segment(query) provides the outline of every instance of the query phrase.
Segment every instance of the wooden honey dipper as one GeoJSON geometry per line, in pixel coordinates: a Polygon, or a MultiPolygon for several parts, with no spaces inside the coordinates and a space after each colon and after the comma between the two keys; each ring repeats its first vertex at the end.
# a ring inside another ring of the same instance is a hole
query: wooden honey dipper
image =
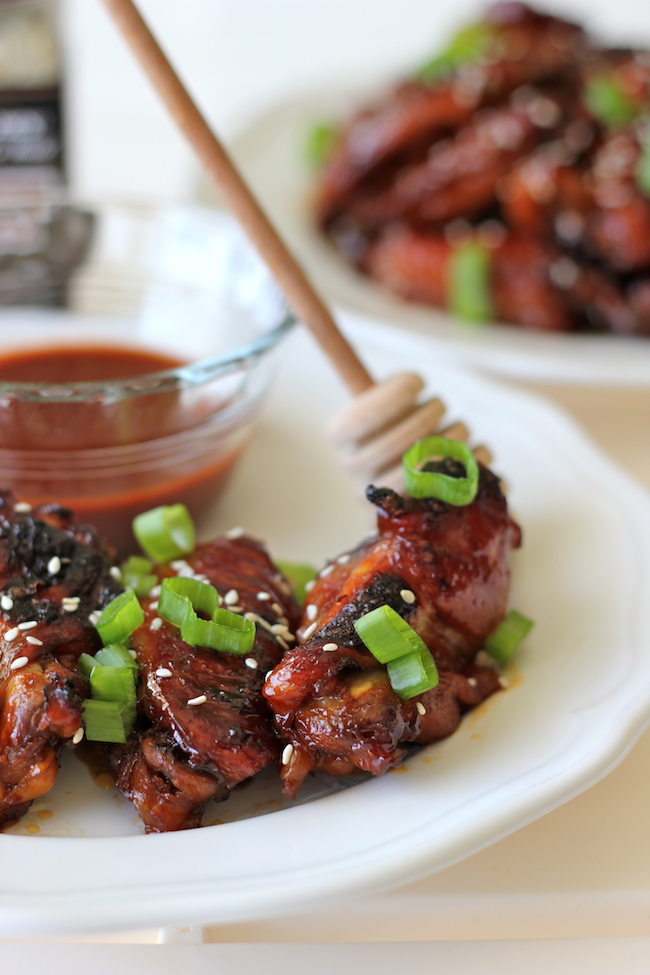
{"type": "MultiPolygon", "coordinates": [[[[102,0],[117,26],[226,203],[271,271],[297,317],[306,323],[354,397],[350,405],[333,419],[329,429],[330,437],[343,448],[345,467],[363,482],[378,478],[383,485],[401,486],[400,456],[418,439],[437,433],[466,441],[470,433],[462,422],[440,429],[446,408],[438,398],[417,402],[425,383],[413,373],[399,374],[376,384],[355,351],[340,330],[327,306],[264,212],[221,143],[207,123],[166,57],[132,0],[102,0]]],[[[489,463],[490,457],[485,447],[477,447],[473,452],[483,463],[489,463]]]]}

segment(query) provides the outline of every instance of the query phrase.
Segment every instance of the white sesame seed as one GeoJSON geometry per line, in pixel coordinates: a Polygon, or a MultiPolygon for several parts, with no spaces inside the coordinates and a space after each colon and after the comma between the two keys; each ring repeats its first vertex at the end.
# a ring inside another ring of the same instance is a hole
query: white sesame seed
{"type": "Polygon", "coordinates": [[[473,677],[469,677],[467,680],[468,685],[472,687],[476,687],[478,684],[477,678],[473,677]]]}
{"type": "MultiPolygon", "coordinates": [[[[155,670],[155,676],[164,678],[172,676],[172,671],[167,668],[162,667],[155,670]]],[[[191,701],[187,703],[192,703],[191,701]]]]}
{"type": "Polygon", "coordinates": [[[251,657],[247,657],[244,661],[245,665],[249,668],[254,670],[258,668],[258,661],[251,657]]]}
{"type": "Polygon", "coordinates": [[[161,595],[162,588],[161,585],[156,585],[150,590],[148,594],[149,598],[156,599],[161,595]]]}
{"type": "Polygon", "coordinates": [[[206,695],[201,695],[197,697],[189,700],[188,699],[187,704],[191,706],[196,706],[201,705],[207,701],[206,695]]]}
{"type": "Polygon", "coordinates": [[[122,578],[122,572],[118,566],[111,566],[109,569],[109,573],[116,581],[120,582],[122,578]]]}
{"type": "Polygon", "coordinates": [[[22,668],[29,663],[29,658],[26,656],[20,656],[13,660],[10,666],[10,670],[14,671],[22,668]]]}
{"type": "Polygon", "coordinates": [[[308,620],[313,621],[316,617],[318,613],[318,607],[314,604],[310,604],[306,606],[305,612],[308,620]]]}
{"type": "Polygon", "coordinates": [[[152,610],[157,610],[159,605],[158,600],[154,600],[150,603],[149,608],[152,610]]]}
{"type": "Polygon", "coordinates": [[[244,533],[244,529],[240,526],[236,526],[225,532],[225,538],[232,540],[240,538],[244,533]]]}
{"type": "Polygon", "coordinates": [[[256,598],[261,601],[267,601],[271,599],[271,595],[267,592],[265,591],[261,591],[256,594],[256,598]]]}
{"type": "Polygon", "coordinates": [[[15,504],[13,510],[18,513],[28,513],[32,511],[32,505],[26,502],[20,502],[15,504]]]}
{"type": "Polygon", "coordinates": [[[288,644],[283,637],[279,635],[275,635],[275,638],[277,642],[280,646],[285,651],[289,649],[288,644]]]}
{"type": "Polygon", "coordinates": [[[273,670],[274,669],[271,669],[267,671],[265,675],[265,680],[268,680],[269,676],[272,674],[273,670]]]}
{"type": "Polygon", "coordinates": [[[337,558],[337,563],[342,565],[347,563],[350,559],[350,555],[346,553],[337,558]]]}
{"type": "Polygon", "coordinates": [[[400,592],[401,599],[408,604],[412,604],[415,602],[416,598],[415,594],[411,590],[407,589],[402,589],[400,592]]]}
{"type": "Polygon", "coordinates": [[[282,754],[281,761],[283,766],[288,765],[293,755],[294,747],[290,742],[284,748],[282,754]]]}
{"type": "Polygon", "coordinates": [[[179,560],[174,560],[170,562],[170,566],[174,571],[178,571],[189,566],[186,560],[181,559],[179,560]]]}
{"type": "Polygon", "coordinates": [[[25,631],[30,630],[38,626],[38,621],[34,620],[26,621],[18,624],[18,629],[21,631],[25,631]]]}
{"type": "Polygon", "coordinates": [[[132,659],[137,659],[137,654],[135,650],[131,649],[129,649],[128,652],[132,659]]]}
{"type": "Polygon", "coordinates": [[[273,602],[271,608],[275,614],[279,616],[283,614],[283,608],[279,603],[275,602],[273,602]]]}
{"type": "Polygon", "coordinates": [[[317,582],[313,579],[312,579],[305,584],[305,590],[308,594],[313,589],[316,583],[317,582]]]}
{"type": "Polygon", "coordinates": [[[229,607],[228,605],[228,610],[233,613],[239,613],[243,612],[244,607],[241,605],[230,605],[229,607]]]}
{"type": "Polygon", "coordinates": [[[334,570],[335,566],[334,564],[330,564],[320,571],[319,576],[320,578],[324,578],[331,574],[334,570]]]}
{"type": "Polygon", "coordinates": [[[11,642],[18,637],[20,632],[17,626],[6,631],[4,635],[4,640],[7,642],[11,642]]]}
{"type": "Polygon", "coordinates": [[[314,633],[317,628],[318,623],[314,622],[307,627],[303,634],[303,639],[307,639],[314,633]]]}
{"type": "Polygon", "coordinates": [[[163,625],[163,621],[161,617],[156,617],[151,621],[150,626],[150,630],[154,631],[158,631],[163,625]]]}
{"type": "Polygon", "coordinates": [[[72,743],[76,745],[80,743],[84,737],[84,728],[80,727],[75,733],[72,738],[72,743]]]}
{"type": "Polygon", "coordinates": [[[290,632],[286,624],[281,622],[271,625],[271,632],[275,635],[279,635],[284,636],[285,633],[290,632]]]}
{"type": "Polygon", "coordinates": [[[334,651],[338,649],[338,645],[337,644],[333,642],[329,642],[329,643],[324,644],[322,649],[325,651],[334,651]]]}
{"type": "Polygon", "coordinates": [[[77,608],[80,602],[80,596],[64,596],[62,599],[62,603],[65,604],[73,605],[77,608]]]}
{"type": "Polygon", "coordinates": [[[91,625],[95,626],[99,620],[101,616],[101,611],[93,611],[88,615],[88,620],[91,625]]]}
{"type": "Polygon", "coordinates": [[[79,602],[71,602],[73,601],[68,602],[64,600],[61,606],[62,611],[67,612],[75,612],[79,606],[79,602]]]}
{"type": "Polygon", "coordinates": [[[26,638],[26,642],[32,645],[39,646],[43,646],[43,641],[33,636],[28,635],[26,638]]]}
{"type": "Polygon", "coordinates": [[[47,564],[47,570],[48,574],[52,575],[56,575],[60,572],[61,568],[61,561],[59,557],[55,555],[51,557],[47,564]]]}
{"type": "Polygon", "coordinates": [[[224,602],[227,606],[237,604],[239,600],[239,595],[237,589],[230,589],[224,596],[224,602]]]}
{"type": "Polygon", "coordinates": [[[422,703],[420,702],[416,702],[416,708],[419,714],[422,715],[426,714],[426,709],[422,703]]]}
{"type": "Polygon", "coordinates": [[[14,604],[13,599],[9,596],[5,594],[0,597],[0,607],[4,610],[8,611],[12,609],[14,604]]]}

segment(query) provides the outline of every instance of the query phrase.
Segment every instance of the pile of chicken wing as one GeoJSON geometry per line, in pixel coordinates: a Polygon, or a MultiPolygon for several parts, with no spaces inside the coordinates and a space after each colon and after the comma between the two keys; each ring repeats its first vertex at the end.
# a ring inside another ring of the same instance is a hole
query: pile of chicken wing
{"type": "Polygon", "coordinates": [[[317,181],[315,206],[318,223],[347,261],[387,289],[407,299],[450,310],[462,317],[493,320],[545,331],[593,331],[650,337],[650,52],[605,48],[578,26],[510,0],[490,6],[483,19],[461,31],[445,50],[408,79],[334,131],[317,181]]]}
{"type": "MultiPolygon", "coordinates": [[[[475,500],[462,506],[401,495],[387,488],[368,488],[368,499],[378,510],[377,532],[321,568],[301,611],[290,586],[261,543],[237,531],[197,546],[185,557],[154,566],[153,587],[140,600],[142,621],[130,635],[130,653],[138,665],[137,718],[125,744],[93,744],[113,770],[118,789],[133,802],[148,831],[157,832],[199,826],[208,800],[225,800],[234,788],[270,764],[278,769],[286,796],[293,797],[311,770],[343,775],[360,771],[377,775],[401,764],[410,743],[426,744],[453,734],[464,712],[500,689],[498,672],[475,658],[506,615],[510,580],[509,552],[520,545],[520,530],[509,514],[499,480],[482,466],[475,500]],[[195,579],[215,587],[229,611],[255,623],[254,643],[245,655],[185,643],[178,628],[158,613],[162,580],[175,577],[195,579]],[[385,605],[411,626],[438,667],[439,685],[406,699],[394,692],[385,668],[361,641],[353,623],[365,614],[385,605]]],[[[70,512],[52,505],[32,510],[5,491],[0,497],[0,824],[14,821],[54,785],[63,749],[85,748],[83,706],[91,691],[78,658],[97,652],[102,644],[95,626],[99,612],[122,591],[113,550],[90,529],[76,526],[70,512]]]]}

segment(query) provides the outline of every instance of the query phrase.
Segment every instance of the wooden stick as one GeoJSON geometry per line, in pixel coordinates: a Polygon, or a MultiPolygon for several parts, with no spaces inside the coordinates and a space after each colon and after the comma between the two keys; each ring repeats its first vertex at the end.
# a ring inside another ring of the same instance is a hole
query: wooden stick
{"type": "Polygon", "coordinates": [[[357,394],[373,386],[374,381],[350,344],[340,331],[329,310],[249,189],[224,148],[201,114],[152,34],[132,0],[102,0],[106,7],[173,117],[193,148],[223,198],[270,269],[297,317],[306,323],[352,393],[357,394]]]}

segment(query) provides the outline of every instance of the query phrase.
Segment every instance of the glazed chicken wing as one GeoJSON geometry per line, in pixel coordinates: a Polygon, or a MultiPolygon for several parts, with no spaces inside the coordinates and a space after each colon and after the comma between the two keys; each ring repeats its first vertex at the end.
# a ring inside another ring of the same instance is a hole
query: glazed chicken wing
{"type": "Polygon", "coordinates": [[[144,600],[145,622],[131,635],[131,644],[136,653],[142,679],[141,716],[135,735],[126,747],[112,748],[112,762],[117,772],[119,789],[135,803],[148,831],[162,831],[198,826],[208,798],[225,799],[233,788],[278,758],[278,746],[269,709],[260,692],[266,672],[277,664],[297,628],[299,610],[287,584],[260,544],[246,536],[235,539],[222,538],[198,547],[190,557],[159,568],[161,577],[178,574],[195,576],[215,586],[230,610],[246,615],[257,623],[254,647],[246,657],[192,646],[182,641],[178,628],[158,617],[156,596],[144,600]]]}
{"type": "Polygon", "coordinates": [[[91,530],[74,525],[70,511],[51,505],[32,510],[29,505],[16,504],[10,492],[0,493],[0,757],[0,824],[12,821],[24,814],[33,800],[49,791],[56,778],[62,748],[77,742],[82,736],[82,703],[87,694],[87,682],[78,674],[77,661],[82,652],[93,654],[101,645],[89,615],[105,606],[120,590],[109,570],[109,554],[103,541],[91,530]]]}
{"type": "MultiPolygon", "coordinates": [[[[510,577],[509,550],[520,545],[520,530],[510,517],[497,479],[487,468],[481,468],[479,492],[472,504],[458,508],[432,499],[418,500],[398,495],[390,489],[368,488],[368,499],[379,508],[377,534],[324,568],[311,592],[298,635],[303,643],[289,650],[265,681],[264,694],[274,713],[276,726],[285,746],[281,771],[286,795],[295,796],[308,771],[318,769],[343,776],[357,768],[378,775],[399,764],[405,752],[401,745],[408,742],[426,743],[448,736],[457,728],[463,710],[479,703],[499,687],[495,670],[474,665],[475,655],[506,614],[510,577]],[[432,652],[441,678],[436,688],[404,701],[392,690],[385,670],[359,640],[353,624],[360,616],[386,603],[411,625],[432,652]]],[[[459,474],[454,461],[442,461],[445,472],[459,474]]]]}

